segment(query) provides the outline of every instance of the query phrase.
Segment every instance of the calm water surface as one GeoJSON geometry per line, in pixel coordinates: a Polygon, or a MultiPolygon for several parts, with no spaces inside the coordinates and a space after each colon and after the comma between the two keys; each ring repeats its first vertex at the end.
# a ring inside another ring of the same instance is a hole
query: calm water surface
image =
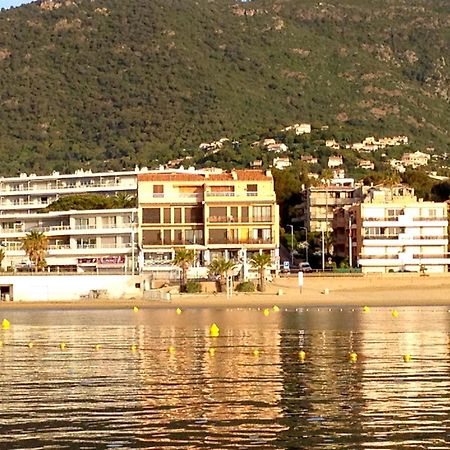
{"type": "Polygon", "coordinates": [[[127,449],[131,448],[270,449],[450,449],[450,366],[449,351],[450,314],[447,308],[401,308],[396,319],[389,309],[375,308],[368,313],[348,308],[290,310],[270,313],[267,317],[259,310],[222,310],[190,309],[177,316],[175,309],[128,311],[2,311],[0,319],[7,316],[12,325],[10,330],[0,330],[0,391],[0,449],[127,449]],[[209,327],[214,322],[220,326],[220,337],[209,337],[209,327]],[[348,353],[353,350],[359,355],[356,364],[348,361],[348,353]],[[307,352],[306,361],[300,361],[297,354],[301,348],[307,352]],[[413,355],[410,363],[402,361],[405,354],[413,355]],[[59,348],[62,341],[68,346],[64,351],[59,348]]]}

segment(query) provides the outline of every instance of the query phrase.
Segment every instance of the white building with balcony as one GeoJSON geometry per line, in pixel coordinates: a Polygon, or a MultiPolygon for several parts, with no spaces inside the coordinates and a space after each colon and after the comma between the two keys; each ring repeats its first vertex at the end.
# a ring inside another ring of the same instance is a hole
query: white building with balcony
{"type": "MultiPolygon", "coordinates": [[[[96,194],[115,195],[121,192],[136,195],[137,191],[137,174],[141,172],[137,167],[134,171],[93,173],[89,171],[79,170],[72,174],[61,175],[57,171],[50,175],[38,176],[24,173],[17,177],[0,177],[0,215],[7,214],[18,214],[35,212],[44,208],[64,195],[70,195],[91,193],[96,194]]],[[[145,167],[142,171],[146,172],[145,167]]]]}
{"type": "Polygon", "coordinates": [[[363,202],[350,208],[352,228],[351,233],[352,243],[358,263],[364,273],[375,272],[383,273],[405,271],[433,273],[447,272],[450,261],[448,250],[448,227],[447,204],[421,201],[415,197],[413,189],[401,186],[390,188],[372,188],[363,202]]]}
{"type": "Polygon", "coordinates": [[[48,247],[45,257],[48,271],[64,271],[105,273],[110,271],[131,273],[137,259],[136,248],[133,244],[137,225],[137,209],[124,209],[92,210],[20,214],[1,214],[0,219],[0,244],[6,254],[2,264],[2,268],[11,271],[31,269],[29,260],[23,248],[23,240],[30,231],[34,230],[44,233],[48,241],[48,247]]]}

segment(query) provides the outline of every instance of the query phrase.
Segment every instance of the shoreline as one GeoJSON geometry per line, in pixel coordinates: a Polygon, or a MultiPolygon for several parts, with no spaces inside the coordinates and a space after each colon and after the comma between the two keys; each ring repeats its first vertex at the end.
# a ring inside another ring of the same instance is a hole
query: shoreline
{"type": "Polygon", "coordinates": [[[52,309],[65,310],[126,309],[136,306],[143,309],[198,308],[263,308],[275,305],[285,308],[291,308],[320,306],[325,307],[339,306],[358,307],[369,306],[373,307],[406,306],[450,306],[450,274],[420,276],[416,274],[404,274],[400,275],[351,277],[311,277],[305,276],[301,294],[296,277],[280,277],[268,285],[265,293],[235,293],[228,299],[225,294],[173,294],[171,301],[145,300],[141,298],[117,299],[86,299],[70,301],[42,301],[0,302],[0,310],[52,309]]]}

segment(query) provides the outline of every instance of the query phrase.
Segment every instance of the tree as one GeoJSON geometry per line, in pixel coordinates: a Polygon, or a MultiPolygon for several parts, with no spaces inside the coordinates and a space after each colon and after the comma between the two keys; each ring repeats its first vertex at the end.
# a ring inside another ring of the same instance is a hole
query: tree
{"type": "Polygon", "coordinates": [[[227,261],[222,258],[220,259],[216,259],[211,262],[209,268],[209,272],[210,274],[219,276],[219,281],[220,291],[223,292],[223,287],[226,283],[226,279],[228,272],[232,270],[235,266],[234,262],[229,260],[227,261]]]}
{"type": "Polygon", "coordinates": [[[27,234],[23,241],[23,248],[25,251],[31,262],[33,262],[35,266],[35,271],[37,272],[39,268],[45,266],[45,254],[47,250],[48,246],[48,240],[44,233],[34,230],[27,234]]]}
{"type": "Polygon", "coordinates": [[[180,291],[184,291],[186,287],[187,277],[187,272],[189,268],[193,263],[195,259],[195,254],[194,250],[182,249],[178,249],[180,250],[176,250],[175,257],[173,261],[173,264],[181,268],[182,272],[182,275],[180,283],[180,291]]]}
{"type": "Polygon", "coordinates": [[[267,266],[271,265],[272,262],[271,255],[266,253],[256,254],[251,258],[250,262],[253,268],[258,269],[259,279],[259,283],[258,288],[261,292],[265,292],[265,271],[267,266]]]}

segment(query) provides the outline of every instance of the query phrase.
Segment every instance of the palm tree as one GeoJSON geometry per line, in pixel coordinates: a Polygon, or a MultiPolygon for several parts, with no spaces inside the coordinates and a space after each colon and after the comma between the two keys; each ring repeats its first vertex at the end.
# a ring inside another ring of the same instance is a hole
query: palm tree
{"type": "Polygon", "coordinates": [[[44,233],[34,230],[27,234],[23,241],[22,246],[30,260],[34,263],[36,273],[40,267],[42,267],[45,263],[45,255],[48,245],[48,240],[44,233]]]}
{"type": "Polygon", "coordinates": [[[194,250],[182,249],[178,249],[180,250],[176,250],[175,257],[173,261],[173,264],[181,268],[182,272],[180,287],[180,291],[184,291],[186,287],[187,279],[187,272],[190,266],[194,262],[195,258],[195,254],[194,250]]]}
{"type": "Polygon", "coordinates": [[[220,291],[223,292],[223,287],[226,283],[226,279],[228,272],[232,270],[235,266],[234,262],[230,260],[226,262],[226,260],[222,258],[220,259],[216,259],[211,262],[209,268],[209,272],[210,274],[219,276],[219,281],[220,291]]]}
{"type": "Polygon", "coordinates": [[[110,200],[112,200],[112,204],[113,208],[135,208],[137,205],[137,197],[125,192],[119,192],[110,200]]]}
{"type": "Polygon", "coordinates": [[[264,254],[256,254],[251,258],[250,262],[253,268],[255,268],[258,270],[259,278],[259,285],[258,287],[261,292],[265,292],[265,270],[267,266],[271,265],[272,261],[270,254],[262,253],[264,254]]]}

